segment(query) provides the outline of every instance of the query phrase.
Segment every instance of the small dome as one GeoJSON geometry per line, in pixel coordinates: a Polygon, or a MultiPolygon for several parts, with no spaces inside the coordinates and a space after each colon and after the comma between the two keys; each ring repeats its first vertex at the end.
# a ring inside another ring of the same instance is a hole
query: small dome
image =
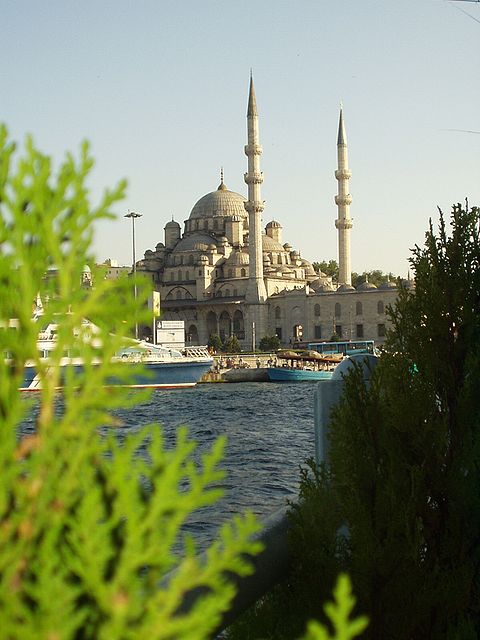
{"type": "Polygon", "coordinates": [[[165,224],[165,229],[170,228],[180,228],[180,224],[177,222],[173,220],[172,220],[165,224]]]}
{"type": "Polygon", "coordinates": [[[389,280],[386,282],[384,282],[379,285],[378,289],[383,290],[392,290],[397,288],[397,287],[396,283],[389,280]]]}
{"type": "Polygon", "coordinates": [[[283,245],[283,249],[288,252],[292,249],[292,247],[288,242],[283,245]]]}
{"type": "Polygon", "coordinates": [[[266,224],[266,229],[275,228],[282,228],[281,224],[278,222],[274,220],[273,220],[266,224]]]}
{"type": "Polygon", "coordinates": [[[309,286],[316,292],[320,293],[333,292],[334,290],[332,286],[326,278],[319,278],[311,282],[309,286]]]}
{"type": "Polygon", "coordinates": [[[237,215],[243,219],[247,217],[247,213],[244,206],[246,199],[241,195],[228,189],[222,181],[217,190],[207,194],[198,200],[192,209],[189,219],[209,218],[217,216],[228,217],[237,215]]]}
{"type": "Polygon", "coordinates": [[[262,245],[263,251],[278,252],[284,252],[284,247],[278,242],[269,236],[262,234],[262,245]]]}
{"type": "Polygon", "coordinates": [[[160,250],[165,248],[165,247],[164,243],[160,242],[158,243],[157,243],[155,248],[157,249],[155,250],[160,250]]]}
{"type": "Polygon", "coordinates": [[[377,289],[376,285],[375,285],[367,280],[356,287],[357,292],[358,291],[362,291],[371,290],[377,289]]]}
{"type": "Polygon", "coordinates": [[[351,285],[345,284],[343,284],[339,286],[336,291],[339,292],[346,292],[355,291],[355,288],[351,285]]]}

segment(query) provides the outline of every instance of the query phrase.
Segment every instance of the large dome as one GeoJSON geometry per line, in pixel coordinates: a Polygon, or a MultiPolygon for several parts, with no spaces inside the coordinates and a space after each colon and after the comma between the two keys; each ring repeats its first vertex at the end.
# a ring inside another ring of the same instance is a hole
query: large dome
{"type": "Polygon", "coordinates": [[[234,215],[238,215],[244,218],[248,217],[244,205],[246,198],[235,192],[228,190],[222,180],[217,190],[207,194],[198,200],[194,206],[190,214],[190,219],[209,218],[216,216],[228,217],[234,215]]]}

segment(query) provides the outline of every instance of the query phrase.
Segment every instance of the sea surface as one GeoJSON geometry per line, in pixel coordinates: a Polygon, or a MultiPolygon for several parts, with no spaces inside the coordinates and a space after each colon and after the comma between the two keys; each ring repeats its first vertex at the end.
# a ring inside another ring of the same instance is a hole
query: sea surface
{"type": "Polygon", "coordinates": [[[215,505],[199,510],[190,519],[188,527],[200,549],[204,548],[215,538],[219,525],[233,514],[250,510],[260,517],[267,516],[296,497],[300,474],[299,470],[307,458],[314,456],[313,398],[317,382],[287,383],[269,383],[202,384],[192,388],[175,390],[155,390],[149,400],[133,409],[115,412],[122,424],[121,430],[126,438],[129,431],[150,423],[158,423],[164,430],[167,446],[174,446],[176,427],[187,424],[191,438],[197,441],[199,453],[209,449],[218,436],[226,434],[227,442],[222,468],[227,472],[223,482],[224,496],[215,505]]]}

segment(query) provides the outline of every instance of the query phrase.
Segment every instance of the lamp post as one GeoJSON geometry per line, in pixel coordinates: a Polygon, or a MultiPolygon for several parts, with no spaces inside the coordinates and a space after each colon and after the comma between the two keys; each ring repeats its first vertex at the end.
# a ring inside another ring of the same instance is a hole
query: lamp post
{"type": "MultiPolygon", "coordinates": [[[[132,222],[132,261],[133,259],[132,267],[132,271],[134,282],[134,298],[136,302],[137,296],[136,271],[136,263],[135,240],[135,220],[143,215],[132,211],[130,211],[123,217],[131,218],[132,222]]],[[[136,319],[135,324],[135,337],[138,341],[138,323],[136,319]]]]}

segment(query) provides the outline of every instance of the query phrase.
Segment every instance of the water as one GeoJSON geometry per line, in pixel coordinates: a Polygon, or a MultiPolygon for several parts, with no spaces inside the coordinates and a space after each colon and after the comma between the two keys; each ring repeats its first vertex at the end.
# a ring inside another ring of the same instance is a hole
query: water
{"type": "Polygon", "coordinates": [[[219,435],[225,434],[227,439],[223,468],[227,471],[223,485],[225,495],[219,502],[194,514],[188,525],[200,548],[204,548],[214,537],[220,523],[234,513],[241,513],[248,509],[260,516],[268,515],[285,504],[287,499],[296,499],[299,480],[299,469],[306,459],[314,454],[313,396],[317,383],[278,383],[201,384],[191,389],[154,391],[148,401],[133,409],[115,412],[123,423],[122,432],[128,436],[128,431],[153,422],[161,424],[165,433],[167,447],[174,444],[176,427],[187,424],[191,437],[198,442],[200,453],[208,449],[219,435]]]}

